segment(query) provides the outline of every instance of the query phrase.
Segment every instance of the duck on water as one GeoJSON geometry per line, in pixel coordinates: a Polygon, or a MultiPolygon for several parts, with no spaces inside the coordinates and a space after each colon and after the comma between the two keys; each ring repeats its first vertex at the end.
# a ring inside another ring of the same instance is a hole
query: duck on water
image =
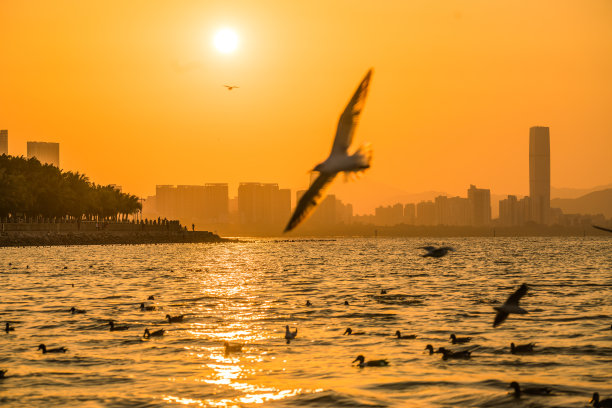
{"type": "Polygon", "coordinates": [[[360,362],[356,365],[359,367],[371,367],[384,366],[388,366],[389,364],[387,360],[386,359],[372,360],[366,362],[364,356],[362,355],[358,355],[354,361],[351,363],[360,362]]]}
{"type": "Polygon", "coordinates": [[[51,353],[66,353],[67,349],[65,347],[51,348],[48,349],[45,345],[46,344],[40,344],[37,350],[42,350],[43,355],[44,354],[51,353]]]}

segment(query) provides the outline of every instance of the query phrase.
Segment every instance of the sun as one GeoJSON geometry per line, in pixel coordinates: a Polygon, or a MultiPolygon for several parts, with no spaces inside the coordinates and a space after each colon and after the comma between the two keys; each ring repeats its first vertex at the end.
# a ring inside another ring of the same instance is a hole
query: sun
{"type": "Polygon", "coordinates": [[[232,53],[237,48],[239,40],[237,33],[233,30],[229,28],[225,28],[220,30],[215,34],[213,42],[218,51],[225,53],[232,53]]]}

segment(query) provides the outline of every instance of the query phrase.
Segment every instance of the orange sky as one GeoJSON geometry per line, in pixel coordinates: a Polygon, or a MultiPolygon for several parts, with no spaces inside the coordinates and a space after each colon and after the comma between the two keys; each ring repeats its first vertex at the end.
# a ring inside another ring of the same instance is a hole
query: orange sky
{"type": "MultiPolygon", "coordinates": [[[[25,156],[27,140],[60,141],[61,168],[85,172],[94,182],[122,184],[124,190],[140,195],[154,194],[156,184],[202,184],[208,182],[228,182],[233,192],[240,181],[278,182],[282,188],[306,188],[308,170],[328,155],[339,115],[368,68],[374,67],[374,76],[355,142],[371,141],[374,151],[373,166],[363,179],[346,186],[340,181],[331,189],[350,201],[352,191],[362,193],[365,186],[386,186],[406,193],[433,190],[464,196],[470,182],[498,194],[528,194],[528,128],[534,125],[551,126],[551,185],[562,187],[588,187],[612,183],[612,0],[567,1],[467,0],[429,1],[194,1],[31,1],[7,0],[0,2],[0,128],[9,130],[9,153],[25,156]],[[239,33],[240,45],[234,54],[220,54],[211,43],[215,31],[228,25],[239,33]],[[236,84],[241,88],[228,92],[222,84],[236,84]]],[[[372,194],[371,200],[353,203],[359,213],[380,203],[384,197],[372,194]]]]}

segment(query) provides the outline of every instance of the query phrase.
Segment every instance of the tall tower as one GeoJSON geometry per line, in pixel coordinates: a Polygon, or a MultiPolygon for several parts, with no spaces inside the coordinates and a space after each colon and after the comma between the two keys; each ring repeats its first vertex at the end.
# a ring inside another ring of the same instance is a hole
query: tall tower
{"type": "Polygon", "coordinates": [[[27,158],[29,159],[35,157],[43,164],[50,164],[54,166],[59,167],[59,143],[47,142],[35,142],[27,141],[27,158]]]}
{"type": "Polygon", "coordinates": [[[548,127],[535,126],[530,128],[529,149],[529,174],[532,220],[540,224],[548,224],[549,220],[550,206],[550,140],[548,127]]]}
{"type": "Polygon", "coordinates": [[[8,155],[8,130],[4,129],[5,130],[0,130],[0,155],[4,154],[8,155]]]}

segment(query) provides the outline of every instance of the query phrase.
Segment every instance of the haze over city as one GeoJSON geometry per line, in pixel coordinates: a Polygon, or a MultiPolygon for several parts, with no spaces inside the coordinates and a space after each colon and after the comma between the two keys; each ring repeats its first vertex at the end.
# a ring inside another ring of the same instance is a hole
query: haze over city
{"type": "Polygon", "coordinates": [[[307,188],[309,169],[327,154],[339,114],[355,84],[370,65],[377,70],[356,137],[357,142],[371,141],[374,151],[373,167],[357,183],[336,182],[329,192],[354,205],[356,213],[370,212],[381,203],[380,196],[361,194],[360,183],[374,190],[408,192],[438,191],[461,196],[470,184],[491,188],[492,194],[529,194],[527,129],[538,125],[551,127],[551,184],[556,187],[588,188],[612,181],[609,153],[612,149],[612,121],[608,120],[612,97],[612,3],[603,0],[581,3],[552,1],[530,2],[393,2],[382,8],[371,2],[311,2],[304,4],[281,2],[186,2],[181,8],[165,2],[111,2],[107,4],[60,2],[13,2],[2,4],[0,31],[3,62],[0,67],[0,128],[10,130],[9,154],[25,155],[26,140],[60,142],[63,169],[84,172],[96,183],[121,185],[123,190],[142,197],[154,194],[156,185],[227,182],[233,197],[241,181],[273,182],[294,191],[307,188]],[[214,32],[229,26],[239,37],[235,51],[222,53],[213,44],[214,32]],[[240,87],[228,92],[226,84],[240,87]]]}

